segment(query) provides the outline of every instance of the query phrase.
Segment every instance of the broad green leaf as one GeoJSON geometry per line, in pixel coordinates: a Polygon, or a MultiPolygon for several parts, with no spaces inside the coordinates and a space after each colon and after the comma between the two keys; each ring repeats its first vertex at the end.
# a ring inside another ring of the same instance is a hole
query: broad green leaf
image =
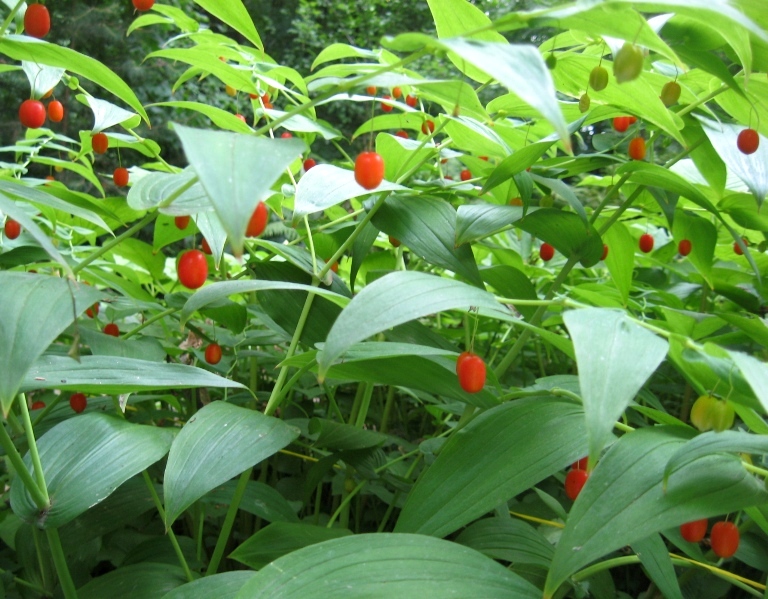
{"type": "MultiPolygon", "coordinates": [[[[0,271],[0,304],[2,311],[0,323],[0,369],[0,397],[3,413],[7,415],[16,395],[24,383],[25,377],[35,362],[55,339],[81,314],[95,302],[103,298],[103,293],[91,287],[74,283],[68,279],[34,274],[0,271]]],[[[67,360],[74,365],[74,360],[67,360]]]]}
{"type": "Polygon", "coordinates": [[[240,119],[233,113],[211,105],[200,102],[184,101],[169,101],[154,103],[153,106],[165,106],[195,111],[207,117],[216,126],[221,129],[243,133],[247,133],[252,131],[251,127],[240,119]]]}
{"type": "Polygon", "coordinates": [[[14,60],[24,60],[54,67],[59,67],[88,79],[112,93],[133,108],[148,124],[149,120],[145,110],[130,86],[102,63],[92,58],[65,47],[45,42],[28,36],[12,35],[5,35],[0,40],[0,52],[14,60]]]}
{"type": "Polygon", "coordinates": [[[241,255],[248,222],[258,202],[268,196],[271,187],[295,159],[302,155],[306,148],[305,143],[297,138],[275,140],[228,132],[195,129],[176,124],[174,130],[180,139],[186,155],[200,182],[229,236],[229,240],[236,255],[241,255]],[[257,163],[260,168],[252,168],[257,163]]]}
{"type": "Polygon", "coordinates": [[[148,173],[131,186],[127,196],[128,205],[135,210],[150,210],[158,207],[162,213],[177,216],[209,211],[214,209],[191,168],[179,173],[164,173],[160,172],[148,173]],[[168,200],[176,195],[172,203],[168,204],[168,200]]]}
{"type": "Polygon", "coordinates": [[[599,558],[627,545],[643,539],[654,533],[694,520],[737,511],[746,507],[765,503],[768,497],[762,483],[746,472],[738,462],[722,456],[709,456],[693,463],[671,477],[666,493],[662,489],[663,472],[667,462],[694,433],[686,427],[657,426],[639,429],[625,435],[608,450],[592,473],[571,509],[565,529],[558,543],[546,583],[544,597],[551,597],[568,576],[599,558]]]}
{"type": "MultiPolygon", "coordinates": [[[[480,273],[483,281],[495,289],[497,294],[507,299],[513,299],[534,300],[539,298],[535,287],[529,278],[519,269],[506,265],[499,265],[481,269],[480,273]]],[[[514,306],[528,321],[532,317],[536,309],[532,306],[514,306]]]]}
{"type": "Polygon", "coordinates": [[[586,225],[581,218],[572,212],[567,212],[551,208],[544,208],[530,213],[524,218],[516,222],[516,226],[551,244],[566,257],[576,256],[586,268],[599,262],[603,249],[603,245],[599,235],[592,225],[586,225]]]}
{"type": "Polygon", "coordinates": [[[347,44],[337,43],[333,43],[321,50],[314,60],[310,70],[313,70],[321,64],[346,58],[361,58],[375,61],[380,54],[372,50],[364,49],[347,44]]]}
{"type": "Polygon", "coordinates": [[[375,192],[386,191],[396,191],[408,189],[398,185],[384,180],[375,190],[367,190],[361,187],[355,180],[353,171],[326,164],[318,164],[302,176],[297,186],[294,202],[294,222],[304,215],[322,211],[350,199],[375,192]]]}
{"type": "Polygon", "coordinates": [[[608,254],[605,259],[605,263],[617,288],[623,299],[625,306],[629,298],[629,294],[632,289],[636,242],[623,222],[615,222],[608,230],[603,233],[603,240],[608,247],[608,254]]]}
{"type": "Polygon", "coordinates": [[[445,200],[427,197],[401,196],[390,196],[374,215],[372,222],[377,228],[397,239],[414,253],[426,261],[454,272],[473,284],[483,286],[474,255],[469,245],[462,245],[457,247],[456,236],[457,217],[455,209],[445,200]]]}
{"type": "Polygon", "coordinates": [[[517,206],[502,206],[494,204],[480,202],[471,204],[463,204],[458,208],[456,222],[456,236],[455,244],[459,246],[469,242],[477,241],[501,231],[524,216],[524,208],[517,206]]]}
{"type": "Polygon", "coordinates": [[[285,555],[264,568],[244,586],[237,598],[276,597],[283,599],[338,599],[387,596],[408,599],[423,597],[492,597],[496,599],[539,599],[542,593],[529,582],[476,551],[454,543],[419,535],[380,533],[355,535],[312,545],[285,555]]]}
{"type": "Polygon", "coordinates": [[[22,69],[27,77],[32,91],[31,98],[42,98],[46,93],[54,88],[60,81],[65,71],[63,68],[57,68],[41,65],[35,62],[22,61],[22,69]]]}
{"type": "Polygon", "coordinates": [[[729,215],[738,226],[747,228],[763,232],[768,232],[768,213],[763,213],[761,209],[750,195],[745,193],[734,193],[727,196],[719,202],[718,207],[721,211],[729,215]]]}
{"type": "Polygon", "coordinates": [[[618,168],[617,174],[631,173],[629,180],[636,183],[654,187],[659,187],[680,195],[690,200],[713,214],[717,215],[717,210],[707,197],[700,190],[677,174],[662,166],[641,161],[632,161],[618,168]]]}
{"type": "Polygon", "coordinates": [[[728,353],[735,364],[737,365],[743,376],[748,382],[761,405],[764,413],[768,413],[768,365],[752,356],[738,351],[729,351],[728,353]]]}
{"type": "Polygon", "coordinates": [[[554,140],[550,141],[542,141],[525,146],[519,149],[499,163],[485,182],[483,190],[487,191],[496,187],[526,169],[539,159],[553,144],[554,140]]]}
{"type": "Polygon", "coordinates": [[[674,238],[677,243],[685,239],[691,241],[691,252],[688,259],[711,286],[711,280],[710,275],[715,248],[717,244],[717,231],[714,225],[708,220],[686,211],[676,210],[672,229],[674,238]]]}
{"type": "MultiPolygon", "coordinates": [[[[120,394],[136,391],[201,387],[215,387],[246,388],[241,383],[218,376],[204,369],[177,363],[154,362],[143,360],[110,356],[81,356],[79,363],[66,356],[46,355],[37,360],[31,367],[25,377],[20,391],[28,391],[38,389],[64,389],[97,394],[120,394]]],[[[83,311],[94,302],[82,306],[83,311]]]]}
{"type": "Polygon", "coordinates": [[[165,521],[168,528],[184,510],[206,493],[280,450],[296,438],[300,431],[277,419],[221,401],[215,401],[200,410],[184,426],[171,447],[164,477],[165,521]]]}
{"type": "MultiPolygon", "coordinates": [[[[43,435],[37,443],[47,488],[53,504],[47,511],[39,512],[20,479],[15,479],[11,488],[11,502],[14,513],[42,528],[56,528],[65,524],[106,498],[124,482],[161,459],[169,450],[174,434],[172,430],[134,424],[117,417],[99,413],[90,413],[64,420],[43,435]]],[[[25,459],[26,467],[32,472],[31,459],[28,454],[25,459]]]]}
{"type": "Polygon", "coordinates": [[[162,599],[209,599],[214,596],[218,599],[234,599],[240,590],[256,573],[252,571],[231,571],[204,577],[177,587],[162,597],[162,599]]]}
{"type": "Polygon", "coordinates": [[[584,455],[587,448],[584,416],[580,406],[544,397],[536,397],[507,403],[485,411],[447,440],[434,463],[425,471],[411,491],[395,527],[395,532],[408,532],[442,537],[473,521],[505,501],[530,488],[584,455]]]}
{"type": "Polygon", "coordinates": [[[455,280],[411,271],[392,272],[367,286],[357,295],[341,313],[331,329],[322,351],[318,356],[319,376],[324,377],[331,364],[351,346],[377,333],[430,314],[453,309],[468,309],[473,306],[486,308],[491,312],[508,314],[490,293],[455,280]]]}
{"type": "Polygon", "coordinates": [[[531,564],[548,568],[554,553],[554,547],[543,535],[529,524],[517,519],[503,518],[497,518],[480,519],[464,529],[456,539],[456,542],[476,550],[494,559],[515,563],[531,564]]]}
{"type": "Polygon", "coordinates": [[[95,578],[77,590],[78,599],[103,599],[108,596],[114,599],[130,599],[138,597],[145,599],[161,599],[174,589],[183,585],[187,580],[184,572],[180,567],[162,563],[146,562],[124,566],[95,578]]]}
{"type": "MultiPolygon", "coordinates": [[[[281,122],[281,127],[289,131],[316,134],[326,140],[332,140],[342,137],[342,133],[325,121],[317,118],[313,119],[300,114],[296,114],[281,122]]],[[[289,113],[272,109],[268,109],[264,112],[272,119],[282,118],[289,113]]]]}
{"type": "Polygon", "coordinates": [[[740,329],[754,341],[764,346],[768,347],[768,327],[760,317],[742,315],[734,312],[718,312],[718,320],[723,320],[740,329]]]}
{"type": "MultiPolygon", "coordinates": [[[[424,144],[417,139],[404,139],[390,134],[378,134],[376,138],[376,150],[382,157],[385,163],[385,178],[393,181],[397,181],[416,165],[421,164],[428,161],[436,156],[435,148],[424,144]]],[[[404,122],[393,126],[404,128],[412,123],[415,131],[420,131],[424,122],[422,114],[417,116],[403,115],[404,122]]],[[[401,191],[404,189],[400,188],[392,191],[401,191]]]]}
{"type": "Polygon", "coordinates": [[[242,35],[259,49],[263,51],[263,44],[247,10],[241,0],[229,0],[225,2],[221,2],[221,0],[194,0],[196,4],[229,26],[242,35]]]}
{"type": "Polygon", "coordinates": [[[320,418],[311,418],[308,429],[311,436],[318,435],[313,444],[317,447],[333,450],[352,450],[365,449],[382,445],[388,439],[387,435],[359,428],[350,424],[342,423],[320,418]]]}
{"type": "Polygon", "coordinates": [[[659,534],[655,534],[643,539],[632,543],[632,549],[639,557],[643,566],[651,579],[662,593],[665,598],[672,599],[683,599],[677,576],[666,545],[659,534]]]}
{"type": "MultiPolygon", "coordinates": [[[[264,483],[250,480],[247,485],[239,505],[239,509],[254,515],[269,522],[299,522],[298,516],[287,500],[274,488],[264,483]]],[[[208,503],[226,506],[230,505],[234,496],[238,483],[235,479],[206,494],[202,500],[208,503]]]]}
{"type": "Polygon", "coordinates": [[[667,342],[629,319],[624,311],[598,308],[565,311],[563,319],[573,341],[576,353],[581,394],[584,408],[589,446],[590,465],[594,465],[602,449],[610,437],[615,423],[665,357],[668,349],[667,342]]]}
{"type": "Polygon", "coordinates": [[[321,542],[348,536],[353,533],[347,529],[341,528],[328,528],[299,522],[293,523],[279,522],[268,525],[247,539],[232,552],[229,557],[257,571],[276,559],[297,550],[321,542]]]}
{"type": "Polygon", "coordinates": [[[136,125],[140,122],[136,114],[107,101],[90,96],[78,96],[93,110],[94,120],[93,131],[98,132],[118,124],[123,123],[132,119],[136,118],[136,125]]]}

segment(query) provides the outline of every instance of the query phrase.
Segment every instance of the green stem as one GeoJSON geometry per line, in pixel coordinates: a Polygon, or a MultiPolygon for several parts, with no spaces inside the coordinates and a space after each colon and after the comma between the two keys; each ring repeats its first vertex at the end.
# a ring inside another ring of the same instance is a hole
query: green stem
{"type": "Polygon", "coordinates": [[[363,480],[357,484],[355,488],[345,497],[329,520],[326,527],[331,529],[333,524],[342,512],[349,504],[353,497],[367,484],[368,480],[363,480]]]}
{"type": "Polygon", "coordinates": [[[221,560],[235,520],[239,505],[246,490],[247,486],[252,474],[252,468],[249,468],[241,474],[232,500],[229,507],[210,562],[205,575],[208,576],[215,574],[217,570],[221,560]]]}
{"type": "Polygon", "coordinates": [[[590,224],[594,224],[599,215],[604,209],[612,198],[616,195],[623,184],[628,180],[632,173],[625,173],[608,191],[590,218],[590,224]]]}
{"type": "MultiPolygon", "coordinates": [[[[18,577],[12,576],[14,582],[19,585],[29,588],[35,591],[39,594],[45,596],[51,596],[51,593],[47,591],[43,588],[35,584],[18,577]]],[[[11,573],[7,570],[0,568],[0,575],[6,575],[11,576],[11,573]]]]}
{"type": "Polygon", "coordinates": [[[77,599],[77,592],[69,571],[66,559],[58,532],[57,528],[47,528],[46,533],[54,563],[65,599],[77,599]]]}
{"type": "Polygon", "coordinates": [[[121,243],[125,239],[131,237],[147,225],[157,218],[158,212],[152,212],[121,234],[103,245],[98,249],[82,260],[72,268],[73,273],[76,274],[88,265],[121,243]]]}
{"type": "Polygon", "coordinates": [[[47,491],[47,487],[43,470],[29,413],[25,396],[22,392],[19,397],[18,405],[19,403],[23,423],[28,443],[30,456],[35,473],[37,484],[45,500],[46,505],[50,505],[50,500],[47,491]]]}
{"type": "Polygon", "coordinates": [[[356,419],[355,426],[359,428],[363,428],[369,409],[374,388],[374,384],[371,382],[367,382],[363,393],[362,400],[356,419]]]}
{"type": "Polygon", "coordinates": [[[163,319],[167,316],[179,311],[182,308],[171,308],[159,313],[152,317],[146,320],[135,328],[129,331],[123,335],[123,339],[127,339],[135,335],[141,331],[155,322],[163,319]]]}
{"type": "Polygon", "coordinates": [[[40,510],[46,510],[49,506],[47,493],[43,493],[33,478],[23,461],[21,456],[12,441],[6,430],[4,425],[0,425],[0,443],[19,477],[35,503],[36,507],[40,510]]]}
{"type": "MultiPolygon", "coordinates": [[[[167,531],[168,535],[181,566],[184,571],[187,578],[191,583],[194,579],[179,544],[171,527],[168,526],[167,531]]],[[[165,524],[165,511],[148,473],[145,469],[142,473],[144,480],[149,490],[158,513],[165,524]]]]}
{"type": "Polygon", "coordinates": [[[386,433],[388,428],[389,420],[393,405],[394,401],[395,393],[395,387],[390,385],[388,388],[386,399],[380,423],[379,430],[382,433],[386,433]]]}
{"type": "Polygon", "coordinates": [[[706,103],[714,98],[720,94],[728,90],[729,88],[727,84],[723,84],[722,86],[714,90],[707,95],[701,98],[699,98],[694,102],[684,107],[679,111],[678,110],[677,115],[681,117],[689,113],[694,110],[699,106],[706,103]]]}
{"type": "Polygon", "coordinates": [[[0,26],[0,36],[4,36],[10,24],[13,20],[20,9],[25,0],[18,0],[17,4],[14,7],[6,18],[0,26]]]}
{"type": "Polygon", "coordinates": [[[622,215],[626,211],[645,188],[645,186],[639,186],[619,207],[601,227],[598,231],[599,235],[603,235],[622,215]]]}

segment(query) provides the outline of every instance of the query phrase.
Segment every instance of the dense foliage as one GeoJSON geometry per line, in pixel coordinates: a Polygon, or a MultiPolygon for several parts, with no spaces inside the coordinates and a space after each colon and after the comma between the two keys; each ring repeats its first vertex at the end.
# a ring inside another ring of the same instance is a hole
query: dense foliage
{"type": "Polygon", "coordinates": [[[79,11],[6,0],[0,42],[7,119],[0,180],[0,404],[5,502],[0,513],[0,584],[8,597],[298,597],[763,597],[768,576],[768,379],[765,298],[768,173],[768,13],[751,0],[620,0],[528,3],[431,0],[425,3],[365,2],[221,0],[73,2],[79,11]],[[81,25],[125,18],[124,32],[81,25]]]}

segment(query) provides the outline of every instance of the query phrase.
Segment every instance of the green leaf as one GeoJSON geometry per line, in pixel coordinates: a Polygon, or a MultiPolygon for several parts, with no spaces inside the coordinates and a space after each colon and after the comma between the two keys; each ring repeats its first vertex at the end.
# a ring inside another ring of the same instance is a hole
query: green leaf
{"type": "Polygon", "coordinates": [[[625,545],[647,538],[650,534],[678,526],[683,523],[735,511],[750,506],[765,503],[768,497],[762,483],[746,472],[738,462],[722,456],[710,456],[693,463],[672,477],[666,493],[662,490],[663,470],[668,461],[694,433],[687,427],[658,426],[642,428],[625,435],[608,450],[592,473],[571,509],[566,527],[558,543],[546,583],[544,597],[551,597],[570,574],[625,545]]]}
{"type": "Polygon", "coordinates": [[[317,435],[313,445],[324,449],[339,450],[352,450],[365,449],[382,445],[388,439],[387,435],[359,428],[352,425],[319,418],[312,418],[309,423],[308,432],[313,436],[317,435]]]}
{"type": "Polygon", "coordinates": [[[164,494],[166,513],[166,526],[169,527],[184,510],[209,491],[277,452],[296,438],[300,431],[285,424],[280,420],[221,401],[216,401],[199,410],[184,426],[171,447],[164,476],[164,494]]]}
{"type": "Polygon", "coordinates": [[[643,566],[651,579],[659,589],[665,598],[672,599],[683,599],[677,576],[666,545],[659,534],[655,534],[646,538],[632,543],[632,549],[639,557],[643,566]]]}
{"type": "Polygon", "coordinates": [[[503,206],[494,204],[477,202],[472,204],[464,204],[458,207],[456,222],[456,245],[460,246],[466,243],[480,240],[497,233],[524,216],[524,208],[517,206],[503,206]]]}
{"type": "Polygon", "coordinates": [[[263,51],[264,47],[248,11],[241,0],[230,0],[226,2],[222,2],[219,0],[194,0],[196,4],[229,26],[242,35],[259,49],[263,51]]]}
{"type": "Polygon", "coordinates": [[[486,308],[492,312],[508,314],[490,293],[457,281],[413,271],[402,271],[388,274],[365,287],[341,313],[331,329],[323,349],[318,356],[319,376],[324,377],[331,364],[351,346],[377,333],[430,314],[452,309],[468,309],[473,306],[486,308]]]}
{"type": "Polygon", "coordinates": [[[187,157],[225,229],[236,255],[241,255],[245,233],[250,218],[258,202],[269,194],[270,188],[290,165],[297,158],[307,149],[305,143],[297,138],[276,140],[229,132],[194,129],[176,124],[173,129],[179,137],[187,157]],[[257,163],[260,168],[252,168],[257,163]]]}
{"type": "Polygon", "coordinates": [[[456,542],[476,550],[494,559],[514,563],[533,564],[547,569],[554,554],[554,547],[542,534],[530,525],[520,520],[514,519],[498,518],[486,518],[475,522],[464,529],[456,539],[456,542]]]}
{"type": "Polygon", "coordinates": [[[296,188],[296,196],[294,200],[294,222],[300,219],[303,215],[321,211],[353,198],[376,192],[404,190],[408,189],[398,185],[384,180],[375,190],[367,190],[361,187],[355,180],[353,171],[326,164],[318,164],[302,176],[296,188]]]}
{"type": "Polygon", "coordinates": [[[435,461],[423,474],[411,491],[395,527],[395,531],[437,536],[447,535],[550,476],[584,455],[587,449],[584,417],[580,406],[551,398],[537,397],[503,404],[484,412],[448,439],[435,461]]]}
{"type": "Polygon", "coordinates": [[[204,577],[177,587],[162,597],[162,599],[209,599],[214,596],[218,599],[235,599],[240,589],[257,573],[250,571],[231,571],[204,577]]]}
{"type": "Polygon", "coordinates": [[[155,103],[151,106],[165,106],[194,111],[207,117],[218,128],[230,131],[242,133],[248,133],[252,131],[251,127],[240,119],[232,112],[207,104],[199,102],[185,101],[169,101],[155,103]]]}
{"type": "MultiPolygon", "coordinates": [[[[535,287],[529,278],[519,269],[506,265],[500,265],[480,269],[482,280],[495,289],[497,294],[507,299],[515,299],[532,300],[539,299],[535,287]]],[[[529,321],[536,309],[532,306],[514,306],[529,321]]]]}
{"type": "Polygon", "coordinates": [[[668,342],[636,324],[623,311],[599,308],[566,311],[562,317],[574,343],[578,367],[579,380],[586,421],[589,448],[590,464],[594,465],[603,447],[610,437],[614,424],[667,354],[668,342]]]}
{"type": "Polygon", "coordinates": [[[247,539],[232,552],[229,557],[251,568],[258,570],[277,559],[296,550],[325,541],[345,537],[353,533],[347,529],[321,527],[303,523],[291,523],[279,522],[268,525],[247,539]]]}
{"type": "MultiPolygon", "coordinates": [[[[15,479],[11,487],[11,504],[15,514],[43,528],[56,528],[65,524],[106,498],[124,482],[161,459],[168,452],[174,435],[172,430],[133,424],[120,418],[99,413],[89,413],[65,420],[44,434],[37,442],[42,467],[52,505],[48,510],[40,512],[28,494],[20,479],[15,479]]],[[[24,459],[28,470],[32,471],[31,459],[28,454],[24,459]]]]}
{"type": "MultiPolygon", "coordinates": [[[[182,364],[159,362],[111,356],[82,356],[78,362],[71,358],[63,356],[46,355],[35,362],[26,374],[20,391],[29,391],[37,389],[67,389],[86,393],[113,394],[121,394],[135,391],[203,387],[213,387],[246,388],[241,383],[218,376],[206,370],[182,364]]],[[[83,305],[83,311],[93,303],[83,305]]]]}
{"type": "Polygon", "coordinates": [[[126,110],[107,101],[90,96],[85,95],[81,95],[77,98],[86,103],[93,110],[94,120],[93,131],[98,132],[117,124],[124,123],[128,126],[126,122],[135,119],[136,124],[140,123],[139,117],[134,113],[126,110]]]}
{"type": "Polygon", "coordinates": [[[691,241],[691,252],[687,258],[707,282],[712,285],[710,274],[717,240],[717,230],[711,222],[688,211],[676,210],[672,229],[675,242],[679,242],[685,239],[691,241]]]}
{"type": "Polygon", "coordinates": [[[260,597],[279,597],[283,599],[339,599],[382,596],[406,598],[427,597],[492,597],[496,599],[539,599],[542,593],[530,583],[492,560],[473,550],[454,543],[419,535],[380,533],[356,535],[312,545],[285,555],[264,568],[243,587],[237,599],[260,597]]]}
{"type": "Polygon", "coordinates": [[[7,35],[0,38],[0,52],[14,60],[23,60],[56,67],[60,67],[92,81],[118,97],[138,112],[147,123],[149,122],[147,114],[131,87],[112,71],[100,62],[92,58],[65,47],[45,42],[28,36],[12,35],[7,35]]]}
{"type": "Polygon", "coordinates": [[[577,256],[586,268],[599,262],[603,249],[603,245],[599,235],[592,225],[586,225],[581,218],[573,213],[550,208],[544,208],[530,213],[524,218],[518,221],[516,226],[551,244],[566,257],[577,256]]]}
{"type": "Polygon", "coordinates": [[[388,198],[373,217],[372,222],[377,228],[394,237],[404,244],[414,253],[431,264],[445,268],[458,274],[477,286],[483,286],[471,247],[467,245],[457,247],[456,238],[456,225],[457,218],[455,209],[445,200],[427,197],[411,197],[393,196],[388,198]]]}
{"type": "Polygon", "coordinates": [[[622,297],[624,304],[628,302],[630,290],[632,289],[636,242],[623,222],[615,222],[603,235],[603,240],[608,247],[608,254],[605,261],[615,285],[622,297]]]}
{"type": "Polygon", "coordinates": [[[727,352],[733,361],[738,367],[742,374],[749,384],[763,408],[764,413],[768,413],[768,366],[763,362],[747,354],[732,350],[727,352]]]}
{"type": "MultiPolygon", "coordinates": [[[[299,522],[295,511],[284,497],[274,488],[266,484],[252,480],[247,483],[245,491],[239,505],[239,509],[254,515],[269,522],[299,522]]],[[[230,506],[239,481],[232,480],[205,495],[203,500],[212,504],[230,506]]]]}
{"type": "Polygon", "coordinates": [[[6,416],[30,369],[52,342],[73,322],[74,318],[103,297],[103,293],[88,286],[76,284],[66,279],[42,275],[2,271],[0,275],[0,304],[2,311],[0,323],[0,369],[0,400],[3,412],[6,416]]]}
{"type": "Polygon", "coordinates": [[[162,563],[145,562],[132,565],[124,566],[93,579],[87,584],[77,590],[78,599],[103,599],[109,597],[116,599],[130,599],[138,597],[145,599],[161,599],[174,589],[184,584],[187,580],[184,572],[180,567],[162,563]]]}

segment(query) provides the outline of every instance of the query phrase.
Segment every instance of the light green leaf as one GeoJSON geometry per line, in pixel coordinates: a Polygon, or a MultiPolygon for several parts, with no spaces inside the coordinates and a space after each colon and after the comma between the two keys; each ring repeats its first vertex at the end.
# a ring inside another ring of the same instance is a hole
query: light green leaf
{"type": "Polygon", "coordinates": [[[516,574],[472,549],[450,542],[419,535],[379,533],[356,535],[312,545],[285,555],[264,568],[243,587],[237,598],[276,597],[283,599],[346,599],[383,596],[410,599],[429,597],[492,597],[496,599],[540,599],[541,591],[516,574]]]}
{"type": "Polygon", "coordinates": [[[32,92],[31,97],[36,98],[40,98],[57,85],[65,72],[65,69],[45,66],[34,62],[26,61],[22,61],[22,68],[29,81],[32,92]]]}
{"type": "Polygon", "coordinates": [[[633,542],[631,548],[639,557],[643,566],[651,579],[659,589],[666,599],[683,599],[677,576],[666,545],[659,534],[654,534],[645,539],[633,542]]]}
{"type": "Polygon", "coordinates": [[[214,596],[218,599],[234,599],[240,590],[256,573],[252,571],[231,571],[204,577],[177,587],[162,597],[162,599],[209,599],[214,596]]]}
{"type": "Polygon", "coordinates": [[[714,225],[708,220],[687,211],[676,210],[672,229],[674,238],[677,243],[685,239],[691,241],[691,252],[688,257],[689,261],[711,286],[712,282],[710,274],[717,240],[717,231],[714,225]]]}
{"type": "Polygon", "coordinates": [[[246,123],[241,120],[233,113],[211,105],[199,102],[185,101],[168,101],[153,104],[153,106],[166,106],[195,111],[209,118],[213,124],[222,129],[243,133],[247,133],[252,131],[251,127],[246,123]]]}
{"type": "Polygon", "coordinates": [[[157,172],[149,173],[143,176],[131,186],[127,198],[128,205],[135,210],[149,210],[159,207],[160,212],[174,216],[194,214],[206,211],[212,211],[213,207],[195,174],[190,168],[180,173],[167,173],[157,172]],[[171,203],[167,204],[168,199],[176,194],[180,194],[171,203]]]}
{"type": "Polygon", "coordinates": [[[456,223],[456,245],[461,245],[470,242],[477,241],[494,234],[522,218],[524,214],[523,208],[516,206],[503,206],[494,204],[477,202],[472,204],[462,204],[458,209],[456,223]]]}
{"type": "MultiPolygon", "coordinates": [[[[89,413],[64,420],[44,434],[37,443],[48,492],[53,501],[49,510],[40,513],[19,478],[15,479],[11,487],[11,505],[16,515],[43,528],[58,528],[106,498],[124,482],[161,459],[169,451],[174,435],[173,430],[130,423],[123,419],[100,413],[89,413]]],[[[31,459],[28,454],[24,460],[27,467],[32,472],[31,459]]]]}
{"type": "Polygon", "coordinates": [[[221,401],[216,401],[199,410],[184,426],[171,447],[164,476],[164,494],[166,513],[166,527],[170,526],[183,511],[206,493],[280,450],[296,438],[300,430],[287,425],[280,420],[221,401]]]}
{"type": "Polygon", "coordinates": [[[263,51],[263,44],[247,10],[241,0],[230,0],[223,2],[220,0],[194,0],[199,6],[241,34],[259,49],[263,51]]]}
{"type": "Polygon", "coordinates": [[[623,311],[599,308],[566,311],[562,317],[574,343],[578,367],[580,388],[584,407],[589,445],[590,464],[594,465],[605,444],[609,439],[615,423],[638,392],[666,356],[668,345],[666,341],[631,321],[623,311]]]}
{"type": "Polygon", "coordinates": [[[768,365],[752,356],[741,352],[730,350],[728,353],[733,361],[741,371],[742,375],[746,379],[760,403],[763,409],[764,413],[768,413],[768,365]]]}
{"type": "Polygon", "coordinates": [[[456,539],[456,542],[476,550],[494,559],[506,561],[516,564],[520,563],[537,565],[547,569],[554,553],[554,547],[542,534],[530,525],[520,520],[508,518],[486,518],[475,522],[464,529],[456,539]]]}
{"type": "Polygon", "coordinates": [[[138,125],[138,118],[135,113],[125,110],[114,104],[91,96],[78,96],[92,109],[94,116],[93,132],[101,131],[110,127],[130,120],[135,118],[138,125]]]}
{"type": "Polygon", "coordinates": [[[630,290],[632,289],[636,242],[629,232],[625,224],[621,222],[615,222],[603,235],[603,240],[609,248],[605,263],[625,305],[628,301],[630,290]]]}

